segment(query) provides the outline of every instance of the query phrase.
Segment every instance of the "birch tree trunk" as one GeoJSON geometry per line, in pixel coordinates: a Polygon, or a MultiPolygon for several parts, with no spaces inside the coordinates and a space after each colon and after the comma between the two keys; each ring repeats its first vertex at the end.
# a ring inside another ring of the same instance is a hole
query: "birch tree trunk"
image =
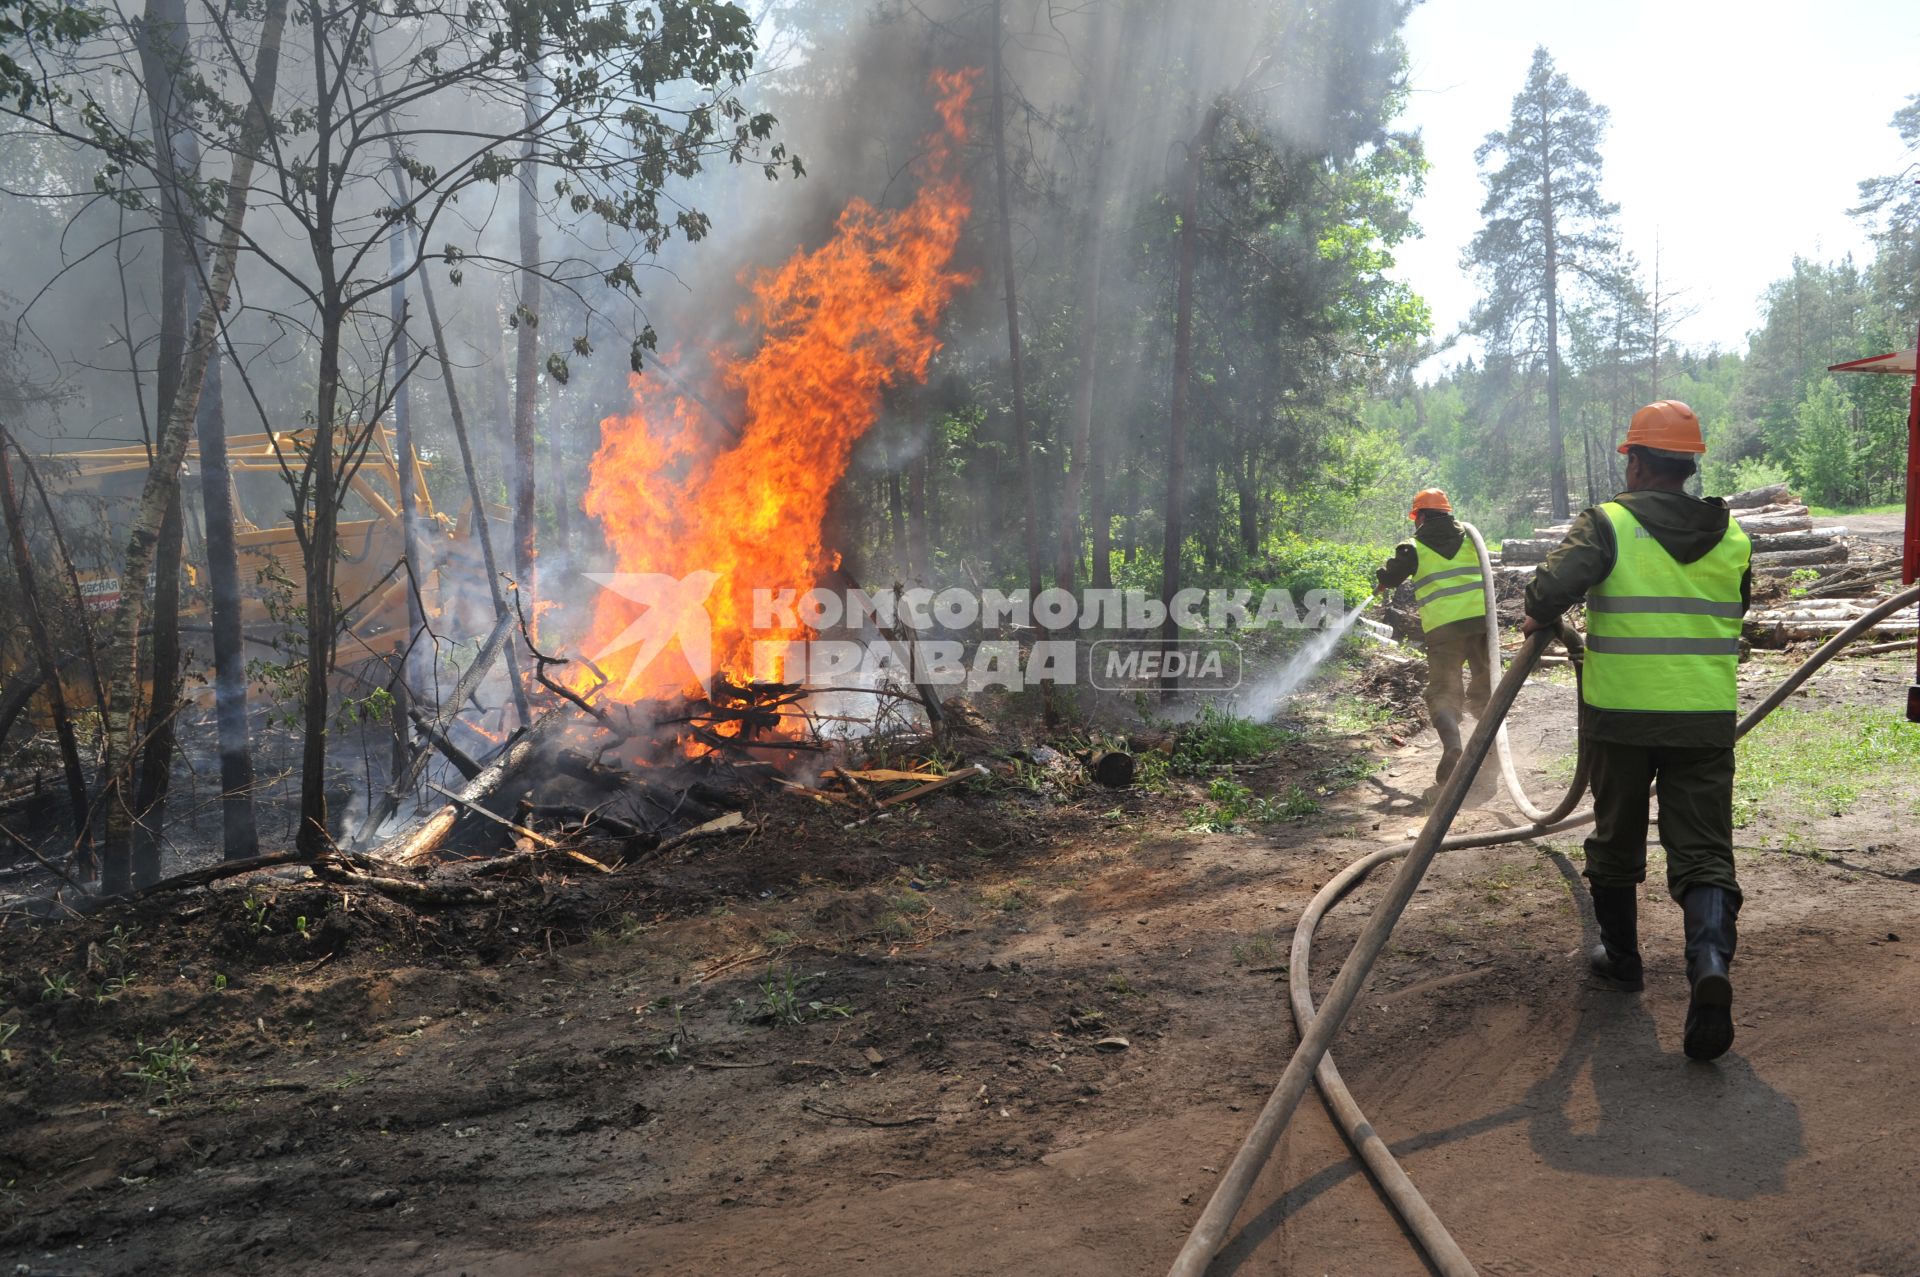
{"type": "Polygon", "coordinates": [[[204,297],[185,354],[178,395],[162,425],[131,527],[121,577],[122,587],[112,623],[108,705],[103,707],[116,765],[107,772],[105,802],[106,847],[103,862],[103,890],[123,893],[130,884],[130,840],[132,810],[125,793],[126,769],[133,757],[140,670],[138,638],[145,616],[145,582],[153,561],[170,491],[176,490],[189,434],[197,414],[202,385],[236,272],[241,227],[252,182],[256,153],[266,140],[277,79],[281,43],[289,0],[268,0],[256,59],[252,96],[228,181],[221,233],[204,297]]]}

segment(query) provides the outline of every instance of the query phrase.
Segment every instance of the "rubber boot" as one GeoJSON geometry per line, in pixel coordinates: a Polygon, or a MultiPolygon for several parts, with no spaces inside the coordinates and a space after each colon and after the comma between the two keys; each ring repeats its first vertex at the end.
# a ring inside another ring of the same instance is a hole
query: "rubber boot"
{"type": "Polygon", "coordinates": [[[1722,886],[1696,886],[1686,891],[1682,900],[1690,999],[1683,1032],[1683,1050],[1690,1059],[1705,1061],[1718,1058],[1730,1048],[1734,1035],[1731,1007],[1733,992],[1728,970],[1736,948],[1739,898],[1722,886]]]}
{"type": "Polygon", "coordinates": [[[1589,954],[1589,968],[1591,973],[1612,987],[1622,991],[1641,991],[1644,987],[1644,968],[1637,942],[1637,888],[1633,886],[1604,886],[1590,883],[1590,891],[1602,941],[1589,954]]]}

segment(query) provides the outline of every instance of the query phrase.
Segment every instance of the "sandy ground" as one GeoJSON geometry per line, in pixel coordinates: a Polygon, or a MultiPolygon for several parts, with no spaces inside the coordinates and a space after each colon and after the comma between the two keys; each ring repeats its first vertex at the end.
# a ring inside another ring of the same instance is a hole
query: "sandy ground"
{"type": "MultiPolygon", "coordinates": [[[[1382,734],[1303,747],[1243,779],[1279,794],[1365,747],[1385,766],[1307,820],[1223,835],[1187,832],[1176,800],[1088,793],[983,822],[980,799],[942,799],[810,869],[735,848],[636,883],[568,883],[493,917],[359,917],[335,960],[317,965],[285,929],[250,937],[239,893],[211,893],[192,939],[142,950],[143,986],[108,1005],[25,1006],[47,970],[111,951],[111,920],[0,938],[14,996],[26,1012],[0,1103],[0,1257],[30,1273],[530,1274],[1161,1273],[1177,1250],[1293,1045],[1284,962],[1295,917],[1318,885],[1357,854],[1412,830],[1435,755],[1430,733],[1398,743],[1382,734]],[[180,1031],[202,1042],[193,1089],[165,1105],[116,1079],[115,1052],[180,1031]],[[762,1023],[768,969],[801,975],[799,1024],[762,1023]]],[[[1336,1051],[1351,1089],[1483,1274],[1914,1274],[1920,1268],[1920,1109],[1911,1086],[1920,1025],[1912,794],[1834,820],[1770,811],[1744,829],[1735,1051],[1713,1066],[1686,1063],[1677,1046],[1685,997],[1678,911],[1651,882],[1642,916],[1650,986],[1638,997],[1601,991],[1581,977],[1579,953],[1592,928],[1572,892],[1577,840],[1454,853],[1435,864],[1336,1051]]],[[[1429,1271],[1323,1111],[1310,1100],[1263,1176],[1214,1272],[1388,1276],[1429,1271]]],[[[1531,685],[1513,717],[1520,756],[1564,777],[1574,693],[1565,682],[1531,685]]],[[[1897,708],[1903,669],[1852,662],[1815,699],[1897,708]]],[[[1335,911],[1316,949],[1315,985],[1324,988],[1379,883],[1335,911]]],[[[1458,828],[1510,823],[1504,800],[1486,800],[1458,828]]],[[[275,917],[315,908],[290,890],[275,917]]]]}

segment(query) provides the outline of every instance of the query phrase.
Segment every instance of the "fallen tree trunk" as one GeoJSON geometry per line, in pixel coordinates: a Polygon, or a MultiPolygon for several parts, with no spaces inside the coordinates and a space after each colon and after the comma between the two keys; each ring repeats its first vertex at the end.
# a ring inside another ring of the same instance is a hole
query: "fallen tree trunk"
{"type": "Polygon", "coordinates": [[[1845,528],[1823,528],[1810,531],[1756,536],[1752,537],[1752,549],[1755,554],[1779,553],[1821,548],[1833,544],[1838,537],[1847,533],[1845,528]]]}
{"type": "MultiPolygon", "coordinates": [[[[1810,527],[1811,510],[1803,504],[1790,504],[1736,510],[1732,512],[1734,520],[1751,533],[1775,530],[1770,525],[1779,520],[1807,520],[1810,527]]],[[[1569,522],[1537,527],[1533,530],[1536,538],[1564,538],[1572,526],[1569,522]]]]}
{"type": "Polygon", "coordinates": [[[444,804],[424,819],[418,819],[374,849],[371,853],[374,859],[408,865],[420,863],[440,848],[456,824],[464,804],[482,804],[529,758],[547,736],[571,718],[573,705],[562,705],[549,713],[513,740],[492,763],[458,792],[457,801],[444,804]]]}
{"type": "Polygon", "coordinates": [[[1871,644],[1864,647],[1850,647],[1839,654],[1844,658],[1853,658],[1912,650],[1915,644],[1914,638],[1871,644]]]}
{"type": "Polygon", "coordinates": [[[1544,561],[1550,552],[1560,544],[1560,538],[1541,538],[1537,539],[1510,539],[1503,542],[1500,553],[1501,564],[1536,564],[1544,561]]]}
{"type": "MultiPolygon", "coordinates": [[[[1813,619],[1774,623],[1749,622],[1745,634],[1750,644],[1755,648],[1776,649],[1797,642],[1823,642],[1853,623],[1855,618],[1839,619],[1813,619]]],[[[1916,634],[1920,634],[1920,624],[1909,618],[1897,621],[1889,619],[1874,626],[1867,633],[1882,636],[1889,640],[1905,636],[1910,643],[1916,634]]]]}
{"type": "MultiPolygon", "coordinates": [[[[503,650],[512,625],[511,613],[503,613],[498,617],[495,627],[469,667],[463,672],[452,693],[439,708],[430,728],[423,721],[421,725],[430,747],[437,748],[448,740],[446,733],[503,650]]],[[[424,747],[415,754],[412,762],[403,775],[396,776],[361,828],[360,840],[363,847],[373,839],[382,825],[394,814],[403,798],[417,786],[431,759],[432,748],[424,747]]],[[[458,750],[447,755],[464,776],[468,772],[457,759],[458,750]]]]}
{"type": "Polygon", "coordinates": [[[1791,501],[1793,497],[1788,484],[1780,483],[1725,496],[1724,499],[1729,508],[1738,509],[1782,503],[1791,501]]]}
{"type": "Polygon", "coordinates": [[[1781,515],[1735,520],[1750,538],[1776,534],[1812,531],[1812,518],[1808,515],[1781,515]]]}
{"type": "Polygon", "coordinates": [[[1755,553],[1752,566],[1756,572],[1774,569],[1790,569],[1847,562],[1849,555],[1848,547],[1843,543],[1837,541],[1818,548],[1780,553],[1755,553]]]}

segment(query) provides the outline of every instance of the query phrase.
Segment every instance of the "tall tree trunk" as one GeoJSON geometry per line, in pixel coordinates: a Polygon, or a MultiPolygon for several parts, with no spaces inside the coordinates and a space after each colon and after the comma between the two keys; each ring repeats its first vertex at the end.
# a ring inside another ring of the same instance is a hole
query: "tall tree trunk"
{"type": "Polygon", "coordinates": [[[1042,590],[1042,570],[1039,544],[1036,487],[1025,400],[1024,371],[1021,345],[1010,206],[1010,183],[1006,150],[1002,44],[1003,37],[1002,0],[993,0],[991,12],[992,34],[992,129],[999,219],[999,245],[1003,274],[1010,366],[1011,405],[1014,431],[1014,462],[1018,469],[1024,504],[1023,533],[1029,588],[1036,597],[1042,590]]]}
{"type": "Polygon", "coordinates": [[[105,796],[106,847],[103,862],[103,889],[112,893],[126,890],[130,881],[131,809],[125,798],[124,773],[133,756],[140,671],[138,638],[145,616],[145,580],[152,565],[170,488],[177,488],[177,477],[197,412],[206,366],[211,356],[236,270],[240,235],[257,152],[267,137],[289,0],[268,0],[259,39],[251,100],[228,178],[222,226],[209,281],[189,343],[172,412],[164,419],[133,520],[121,575],[122,587],[112,626],[109,703],[104,710],[114,764],[108,768],[105,796]]]}
{"type": "Polygon", "coordinates": [[[1567,519],[1571,514],[1564,442],[1560,412],[1561,365],[1558,341],[1559,320],[1557,292],[1558,258],[1552,183],[1551,133],[1547,103],[1541,103],[1541,213],[1543,221],[1548,377],[1548,418],[1550,482],[1552,511],[1556,519],[1567,519]]]}
{"type": "Polygon", "coordinates": [[[1243,448],[1238,469],[1236,491],[1240,540],[1242,553],[1250,560],[1258,555],[1260,547],[1257,471],[1252,450],[1243,448]]]}
{"type": "Polygon", "coordinates": [[[145,745],[140,762],[131,853],[131,882],[136,888],[153,884],[161,877],[161,837],[165,827],[167,799],[176,740],[176,724],[181,704],[181,651],[179,621],[183,522],[181,486],[176,472],[155,550],[154,597],[151,625],[152,672],[145,745]]]}
{"type": "Polygon", "coordinates": [[[90,807],[86,780],[64,694],[59,659],[52,644],[38,592],[32,556],[26,541],[20,505],[14,490],[10,453],[14,441],[0,424],[0,508],[4,512],[25,621],[43,681],[43,687],[54,724],[73,817],[76,847],[88,843],[90,807]]]}
{"type": "MultiPolygon", "coordinates": [[[[419,591],[425,589],[430,568],[419,513],[419,492],[415,467],[416,449],[411,420],[411,376],[413,357],[408,327],[408,301],[405,277],[409,264],[407,228],[397,223],[389,235],[389,271],[395,282],[389,298],[392,333],[390,364],[393,392],[394,451],[397,470],[403,549],[409,570],[419,589],[407,590],[408,642],[402,673],[410,681],[420,662],[420,637],[425,626],[419,591]]],[[[405,171],[398,161],[396,142],[393,175],[398,190],[404,190],[405,171]]]]}
{"type": "Polygon", "coordinates": [[[540,235],[538,219],[536,147],[532,132],[539,110],[537,101],[539,74],[535,61],[530,60],[522,73],[524,117],[529,133],[523,152],[519,186],[518,232],[521,269],[518,278],[519,306],[514,397],[513,444],[514,575],[522,591],[531,598],[535,593],[534,567],[535,549],[535,400],[539,371],[539,314],[541,303],[541,282],[537,270],[540,254],[540,235]]]}
{"type": "Polygon", "coordinates": [[[907,505],[907,572],[915,582],[926,583],[930,581],[929,549],[930,543],[929,527],[930,479],[935,432],[925,427],[923,444],[909,463],[907,505]]]}
{"type": "MultiPolygon", "coordinates": [[[[189,309],[192,215],[183,196],[182,134],[184,130],[177,85],[185,59],[185,14],[182,0],[148,0],[138,31],[137,43],[160,190],[161,269],[160,318],[156,371],[157,421],[169,421],[179,391],[189,309]]],[[[152,660],[148,723],[135,794],[131,876],[134,886],[145,886],[160,878],[160,842],[175,745],[175,722],[180,699],[180,577],[183,523],[178,469],[164,476],[168,490],[153,561],[154,591],[150,625],[152,660]]]]}
{"type": "Polygon", "coordinates": [[[227,454],[220,356],[216,351],[209,363],[196,422],[199,442],[202,502],[206,528],[218,746],[220,758],[224,857],[229,860],[249,859],[258,854],[258,834],[252,792],[255,780],[250,747],[241,619],[241,596],[236,544],[232,478],[227,454]]]}
{"type": "MultiPolygon", "coordinates": [[[[339,492],[336,438],[339,428],[340,348],[345,316],[337,300],[340,285],[323,266],[323,306],[320,331],[315,428],[307,460],[311,483],[311,516],[305,545],[306,669],[303,692],[303,739],[299,820],[294,845],[303,856],[318,856],[330,848],[326,786],[327,749],[329,736],[329,685],[335,638],[334,576],[339,492]]],[[[324,210],[316,220],[316,243],[331,244],[331,218],[324,210]]]]}
{"type": "MultiPolygon", "coordinates": [[[[1099,342],[1099,324],[1104,242],[1102,215],[1104,205],[1107,138],[1103,124],[1097,134],[1089,179],[1088,203],[1082,219],[1079,294],[1076,319],[1078,325],[1077,360],[1071,405],[1071,424],[1066,470],[1059,505],[1059,524],[1056,536],[1056,582],[1062,589],[1073,589],[1082,544],[1081,505],[1092,452],[1092,423],[1099,342]]],[[[1096,552],[1095,575],[1100,571],[1096,552]]]]}
{"type": "Polygon", "coordinates": [[[908,559],[905,503],[901,471],[903,467],[899,457],[899,449],[890,445],[887,450],[888,463],[884,483],[888,522],[888,540],[896,572],[906,574],[908,559]]]}
{"type": "Polygon", "coordinates": [[[1192,341],[1195,267],[1197,258],[1199,192],[1205,156],[1225,111],[1217,101],[1207,112],[1197,132],[1189,142],[1182,176],[1181,221],[1177,246],[1176,323],[1172,359],[1172,377],[1166,474],[1162,579],[1162,600],[1169,606],[1162,636],[1170,642],[1179,636],[1171,604],[1180,589],[1186,493],[1186,446],[1192,373],[1192,341]]]}
{"type": "Polygon", "coordinates": [[[1097,589],[1112,589],[1111,560],[1112,551],[1111,524],[1107,485],[1108,430],[1091,431],[1086,474],[1088,516],[1090,527],[1090,585],[1097,589]]]}

